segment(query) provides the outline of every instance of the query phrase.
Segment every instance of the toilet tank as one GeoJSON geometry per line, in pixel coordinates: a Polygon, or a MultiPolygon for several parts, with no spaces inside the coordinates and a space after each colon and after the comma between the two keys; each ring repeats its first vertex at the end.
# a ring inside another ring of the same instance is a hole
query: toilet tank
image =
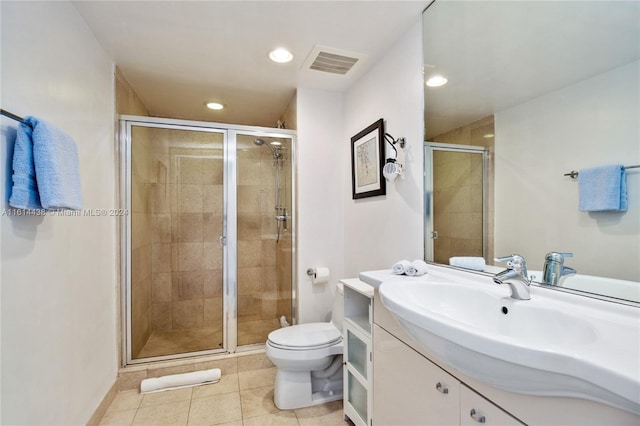
{"type": "Polygon", "coordinates": [[[344,290],[342,282],[338,282],[334,298],[331,317],[331,323],[342,332],[343,328],[344,304],[344,290]]]}

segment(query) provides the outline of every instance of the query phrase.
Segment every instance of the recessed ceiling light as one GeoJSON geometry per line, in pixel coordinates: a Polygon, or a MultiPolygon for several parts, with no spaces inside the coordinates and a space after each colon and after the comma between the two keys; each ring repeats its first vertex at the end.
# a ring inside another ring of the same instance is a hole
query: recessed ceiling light
{"type": "Polygon", "coordinates": [[[216,102],[209,102],[206,104],[207,108],[214,110],[220,110],[224,108],[224,105],[220,103],[216,102]]]}
{"type": "Polygon", "coordinates": [[[495,137],[494,136],[494,134],[492,133],[488,133],[484,135],[483,134],[483,138],[487,138],[487,139],[495,137]]]}
{"type": "Polygon", "coordinates": [[[270,143],[271,145],[276,146],[280,146],[283,144],[279,141],[274,141],[270,143]]]}
{"type": "Polygon", "coordinates": [[[445,85],[448,81],[448,79],[440,75],[437,75],[433,76],[427,80],[426,85],[430,87],[439,87],[445,85]]]}
{"type": "Polygon", "coordinates": [[[279,63],[285,63],[290,62],[293,58],[293,54],[289,51],[287,49],[281,48],[277,48],[279,49],[272,50],[269,54],[269,58],[273,61],[279,63]]]}

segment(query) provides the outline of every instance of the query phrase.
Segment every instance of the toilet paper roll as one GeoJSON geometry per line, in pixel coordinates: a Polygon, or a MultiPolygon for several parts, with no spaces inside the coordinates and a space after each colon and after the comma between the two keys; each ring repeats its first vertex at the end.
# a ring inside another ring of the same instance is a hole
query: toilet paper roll
{"type": "Polygon", "coordinates": [[[317,267],[315,271],[315,273],[312,278],[312,282],[315,284],[320,284],[329,282],[330,272],[329,268],[325,267],[317,267]]]}

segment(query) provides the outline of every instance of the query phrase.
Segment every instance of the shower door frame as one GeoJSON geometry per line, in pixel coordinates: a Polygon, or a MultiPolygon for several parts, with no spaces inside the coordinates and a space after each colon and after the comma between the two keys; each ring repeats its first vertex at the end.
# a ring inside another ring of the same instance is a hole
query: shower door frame
{"type": "Polygon", "coordinates": [[[121,293],[122,366],[140,364],[155,361],[164,361],[204,355],[227,354],[264,348],[264,344],[237,346],[237,302],[238,298],[237,267],[237,140],[238,134],[256,137],[278,137],[291,139],[291,217],[290,231],[292,240],[291,266],[291,308],[292,324],[297,322],[297,295],[295,281],[297,266],[296,252],[297,242],[296,226],[297,222],[297,209],[295,172],[296,168],[296,131],[276,128],[237,125],[221,123],[141,116],[120,115],[119,122],[120,207],[130,212],[123,219],[120,226],[121,266],[121,293]],[[182,130],[223,134],[223,223],[220,241],[223,248],[223,348],[133,359],[132,355],[131,328],[131,240],[132,230],[131,226],[132,186],[131,130],[133,126],[182,130]]]}
{"type": "Polygon", "coordinates": [[[488,169],[488,164],[489,154],[486,148],[479,146],[453,144],[424,141],[424,185],[425,197],[424,220],[424,256],[425,260],[433,262],[435,256],[434,241],[437,237],[437,233],[434,233],[434,211],[433,190],[434,186],[433,177],[433,151],[440,151],[477,154],[482,155],[482,232],[483,236],[482,249],[482,257],[486,258],[488,251],[487,231],[488,229],[488,169]]]}

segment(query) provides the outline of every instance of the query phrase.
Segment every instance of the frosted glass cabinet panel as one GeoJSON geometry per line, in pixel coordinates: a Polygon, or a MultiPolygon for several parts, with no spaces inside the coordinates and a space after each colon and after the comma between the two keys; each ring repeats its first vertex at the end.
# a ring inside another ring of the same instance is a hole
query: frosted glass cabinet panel
{"type": "Polygon", "coordinates": [[[357,336],[356,336],[352,330],[347,329],[347,345],[348,351],[347,358],[355,370],[366,380],[368,375],[367,374],[368,358],[367,343],[357,336]]]}
{"type": "Polygon", "coordinates": [[[357,279],[345,279],[340,281],[344,284],[344,327],[343,332],[345,344],[344,352],[345,356],[344,381],[344,414],[357,426],[370,426],[372,411],[372,339],[371,332],[373,320],[373,288],[357,279]]]}

